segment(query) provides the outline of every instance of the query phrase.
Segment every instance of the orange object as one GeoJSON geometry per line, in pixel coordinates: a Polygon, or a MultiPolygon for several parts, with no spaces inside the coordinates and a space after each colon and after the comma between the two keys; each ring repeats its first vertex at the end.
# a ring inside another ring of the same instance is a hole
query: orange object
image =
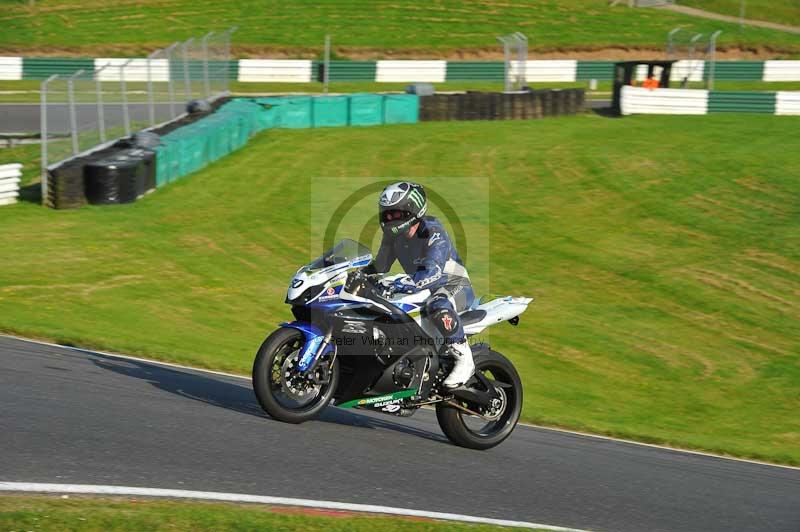
{"type": "Polygon", "coordinates": [[[645,80],[642,85],[643,88],[654,89],[660,88],[659,87],[659,82],[654,77],[650,77],[645,80]]]}

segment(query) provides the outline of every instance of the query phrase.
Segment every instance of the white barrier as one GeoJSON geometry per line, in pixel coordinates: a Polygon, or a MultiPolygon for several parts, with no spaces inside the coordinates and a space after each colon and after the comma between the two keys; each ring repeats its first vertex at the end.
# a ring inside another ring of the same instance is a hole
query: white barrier
{"type": "Polygon", "coordinates": [[[21,173],[22,165],[17,163],[11,164],[0,165],[0,205],[7,205],[16,203],[19,195],[19,185],[21,178],[21,173]]]}
{"type": "Polygon", "coordinates": [[[672,89],[648,89],[639,87],[625,86],[622,90],[621,111],[623,115],[638,114],[667,114],[690,115],[707,115],[708,97],[709,90],[672,89]]]}
{"type": "Polygon", "coordinates": [[[443,60],[378,60],[376,70],[376,82],[444,82],[446,77],[446,69],[447,62],[443,60]]]}
{"type": "Polygon", "coordinates": [[[690,82],[700,82],[704,80],[704,74],[706,63],[704,60],[678,60],[672,67],[670,78],[671,81],[681,81],[688,76],[690,82]]]}
{"type": "MultiPolygon", "coordinates": [[[[147,60],[142,58],[131,59],[129,64],[122,66],[129,60],[124,58],[98,58],[94,60],[94,69],[99,69],[105,67],[98,75],[98,80],[111,82],[116,81],[120,81],[122,72],[126,82],[146,82],[148,79],[148,71],[147,60]]],[[[151,59],[150,72],[152,82],[164,82],[169,81],[169,67],[167,59],[151,59]]]]}
{"type": "Polygon", "coordinates": [[[243,59],[239,60],[238,81],[243,82],[310,82],[312,79],[312,60],[295,60],[243,59]]]}
{"type": "MultiPolygon", "coordinates": [[[[687,76],[691,82],[701,82],[704,80],[705,60],[679,60],[673,64],[670,75],[670,81],[683,81],[687,76]]],[[[639,81],[643,81],[646,77],[648,69],[646,65],[638,65],[635,78],[639,81]]],[[[654,72],[656,79],[660,79],[661,67],[655,67],[654,72]]]]}
{"type": "Polygon", "coordinates": [[[800,92],[796,91],[792,92],[784,92],[780,91],[776,93],[776,104],[775,115],[800,115],[800,92]]]}
{"type": "Polygon", "coordinates": [[[764,63],[764,68],[763,81],[771,82],[776,81],[800,81],[800,60],[771,60],[764,63]]]}
{"type": "Polygon", "coordinates": [[[0,57],[0,80],[21,80],[23,74],[22,57],[0,57]]]}
{"type": "MultiPolygon", "coordinates": [[[[525,76],[527,82],[572,82],[576,81],[577,75],[577,60],[527,60],[525,66],[525,76]]],[[[510,75],[512,79],[515,79],[519,70],[519,61],[510,61],[510,75]]]]}

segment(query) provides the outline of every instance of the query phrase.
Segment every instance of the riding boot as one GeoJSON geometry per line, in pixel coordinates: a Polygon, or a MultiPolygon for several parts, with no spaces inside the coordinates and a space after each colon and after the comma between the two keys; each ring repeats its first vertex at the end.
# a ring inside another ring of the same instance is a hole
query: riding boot
{"type": "Polygon", "coordinates": [[[475,370],[471,347],[465,338],[463,341],[451,344],[447,352],[455,358],[455,365],[443,383],[446,388],[455,388],[461,386],[474,374],[475,370]]]}

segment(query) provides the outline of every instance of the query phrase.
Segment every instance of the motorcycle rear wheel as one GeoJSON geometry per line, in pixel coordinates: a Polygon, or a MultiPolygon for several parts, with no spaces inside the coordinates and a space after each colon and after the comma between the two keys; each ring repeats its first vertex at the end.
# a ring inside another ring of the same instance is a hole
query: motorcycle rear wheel
{"type": "MultiPolygon", "coordinates": [[[[339,374],[338,365],[334,362],[332,367],[328,368],[328,382],[324,384],[315,384],[304,375],[295,370],[300,350],[305,341],[302,331],[290,328],[280,328],[272,333],[263,343],[257,353],[253,368],[252,378],[254,391],[260,405],[272,418],[289,423],[298,424],[315,418],[330,403],[338,383],[339,374]]],[[[330,364],[330,360],[320,360],[320,365],[330,364]]],[[[318,366],[317,371],[323,369],[318,366]]]]}
{"type": "Polygon", "coordinates": [[[503,354],[490,350],[475,353],[476,372],[481,372],[490,379],[508,385],[501,388],[504,396],[504,406],[497,418],[487,422],[482,427],[474,427],[472,422],[484,420],[445,403],[437,403],[436,408],[437,420],[444,434],[455,444],[463,447],[480,450],[485,450],[500,444],[512,433],[519,419],[522,407],[522,387],[521,380],[513,364],[503,354]]]}

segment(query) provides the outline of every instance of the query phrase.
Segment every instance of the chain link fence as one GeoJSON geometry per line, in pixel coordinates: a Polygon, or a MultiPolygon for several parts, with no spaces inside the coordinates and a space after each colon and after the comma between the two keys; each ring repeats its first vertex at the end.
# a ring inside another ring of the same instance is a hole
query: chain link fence
{"type": "Polygon", "coordinates": [[[79,70],[69,75],[54,75],[41,83],[41,155],[42,197],[47,198],[47,176],[49,170],[72,158],[110,144],[121,138],[174,120],[186,114],[186,104],[193,100],[212,101],[229,93],[230,63],[230,43],[235,27],[219,33],[213,32],[155,51],[145,58],[100,58],[94,60],[94,69],[79,70]]]}

